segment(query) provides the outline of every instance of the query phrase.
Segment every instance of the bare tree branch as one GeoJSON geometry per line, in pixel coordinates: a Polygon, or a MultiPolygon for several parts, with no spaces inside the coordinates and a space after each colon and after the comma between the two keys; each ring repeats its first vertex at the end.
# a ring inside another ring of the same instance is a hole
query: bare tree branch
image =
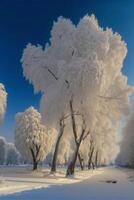
{"type": "Polygon", "coordinates": [[[48,68],[47,67],[48,72],[57,80],[60,79],[48,68]]]}
{"type": "Polygon", "coordinates": [[[90,133],[90,129],[83,138],[84,141],[88,136],[90,133]]]}

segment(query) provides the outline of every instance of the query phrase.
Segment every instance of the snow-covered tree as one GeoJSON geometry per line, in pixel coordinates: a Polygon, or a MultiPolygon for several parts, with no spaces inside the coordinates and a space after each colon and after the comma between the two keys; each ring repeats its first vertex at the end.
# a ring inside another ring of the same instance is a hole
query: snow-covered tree
{"type": "MultiPolygon", "coordinates": [[[[103,131],[105,128],[105,134],[115,134],[115,131],[110,131],[113,126],[118,123],[122,115],[128,114],[129,106],[128,96],[132,93],[133,89],[127,85],[127,79],[121,72],[123,64],[127,51],[126,45],[119,34],[113,33],[111,29],[102,29],[93,15],[83,17],[76,26],[70,20],[60,17],[57,22],[54,23],[51,33],[50,41],[45,48],[28,44],[22,56],[22,60],[24,75],[34,86],[35,92],[42,92],[42,96],[40,104],[41,113],[43,117],[43,121],[49,126],[57,129],[59,133],[55,149],[56,153],[54,157],[54,162],[57,158],[57,154],[59,147],[60,149],[61,137],[65,142],[69,142],[66,139],[71,137],[65,137],[63,133],[68,131],[72,136],[72,141],[75,141],[72,148],[74,152],[67,171],[67,175],[74,173],[74,168],[77,158],[80,158],[79,150],[84,138],[90,138],[88,135],[92,134],[95,146],[96,158],[100,155],[100,151],[103,143],[116,143],[112,140],[113,136],[107,137],[107,140],[103,140],[103,131]],[[101,117],[102,115],[107,116],[109,125],[104,127],[103,121],[99,125],[98,131],[96,129],[96,125],[101,117]],[[98,143],[101,138],[101,144],[98,143]],[[99,135],[98,139],[96,139],[98,134],[99,135]]],[[[113,151],[114,145],[111,145],[111,154],[113,151]]],[[[106,153],[108,158],[110,152],[106,153]]],[[[89,150],[90,148],[90,139],[89,140],[89,150]]]]}
{"type": "Polygon", "coordinates": [[[40,161],[43,161],[46,156],[51,150],[54,140],[54,139],[53,135],[54,131],[53,129],[47,129],[41,122],[41,116],[39,112],[35,109],[32,107],[28,108],[28,109],[21,113],[17,113],[16,116],[15,138],[15,143],[16,147],[20,153],[24,158],[25,159],[33,162],[33,168],[34,170],[37,169],[37,166],[40,161]]]}
{"type": "Polygon", "coordinates": [[[122,130],[122,139],[120,143],[120,151],[116,161],[119,165],[130,167],[134,168],[134,103],[132,103],[131,108],[132,111],[130,115],[127,119],[126,121],[127,121],[125,126],[122,130]]]}
{"type": "MultiPolygon", "coordinates": [[[[5,112],[6,108],[7,94],[4,86],[1,82],[0,85],[0,124],[3,120],[3,119],[5,112]]],[[[2,137],[0,137],[0,164],[4,164],[5,160],[6,150],[5,145],[6,147],[6,142],[4,138],[2,137]]]]}
{"type": "Polygon", "coordinates": [[[7,93],[6,93],[4,85],[1,83],[0,84],[0,123],[3,119],[3,117],[5,113],[6,105],[7,93]]]}
{"type": "Polygon", "coordinates": [[[0,137],[0,165],[4,164],[5,163],[6,153],[6,141],[4,137],[0,137]]]}
{"type": "Polygon", "coordinates": [[[14,165],[19,164],[20,155],[15,146],[13,143],[7,143],[6,146],[6,164],[9,165],[14,165]]]}

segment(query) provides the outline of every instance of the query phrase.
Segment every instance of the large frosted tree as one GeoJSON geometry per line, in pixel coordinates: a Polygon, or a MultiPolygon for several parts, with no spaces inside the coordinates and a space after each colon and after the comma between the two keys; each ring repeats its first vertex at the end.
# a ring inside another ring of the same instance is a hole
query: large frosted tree
{"type": "Polygon", "coordinates": [[[39,112],[35,109],[32,107],[30,107],[22,113],[17,113],[16,116],[15,136],[15,144],[18,150],[24,158],[24,159],[28,160],[33,163],[33,170],[36,170],[37,168],[38,163],[41,161],[43,161],[46,156],[51,150],[54,139],[52,133],[53,135],[53,130],[51,129],[46,129],[46,128],[41,122],[41,116],[39,112]]]}
{"type": "MultiPolygon", "coordinates": [[[[106,28],[106,30],[102,29],[93,15],[83,17],[76,26],[70,20],[60,17],[54,24],[52,28],[50,41],[45,47],[28,44],[23,53],[22,60],[24,75],[33,85],[36,93],[42,91],[42,96],[40,104],[40,109],[43,117],[43,121],[49,126],[58,130],[59,136],[56,145],[56,154],[58,151],[59,146],[60,148],[61,139],[65,140],[71,137],[65,137],[63,133],[68,131],[72,136],[72,141],[74,141],[72,159],[69,164],[67,175],[73,174],[77,156],[80,158],[79,149],[85,138],[91,141],[89,136],[91,133],[95,146],[95,151],[98,152],[97,145],[101,147],[101,146],[96,138],[103,140],[102,134],[104,129],[110,133],[108,134],[115,134],[115,131],[110,131],[113,127],[120,119],[123,114],[128,114],[129,106],[128,96],[133,92],[132,88],[127,85],[127,78],[121,73],[124,58],[125,58],[127,51],[126,45],[119,34],[113,33],[111,29],[106,28]],[[107,116],[109,123],[111,123],[109,126],[99,123],[99,127],[97,131],[95,127],[102,115],[107,116]]],[[[113,143],[112,136],[107,138],[106,142],[113,143]]],[[[111,145],[111,153],[112,149],[115,145],[111,145]]],[[[87,143],[90,150],[90,144],[87,143]]],[[[110,153],[104,153],[108,155],[110,153]]]]}

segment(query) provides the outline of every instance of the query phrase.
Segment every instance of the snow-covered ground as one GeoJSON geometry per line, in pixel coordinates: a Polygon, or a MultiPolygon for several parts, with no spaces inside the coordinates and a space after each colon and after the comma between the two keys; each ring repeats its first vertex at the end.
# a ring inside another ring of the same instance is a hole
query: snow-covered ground
{"type": "Polygon", "coordinates": [[[80,182],[95,175],[97,175],[104,172],[102,171],[104,170],[91,170],[90,172],[88,171],[80,171],[76,172],[75,177],[69,178],[65,178],[65,169],[61,169],[55,174],[50,174],[50,170],[47,169],[41,170],[34,172],[29,169],[30,168],[18,167],[2,167],[4,168],[0,168],[0,196],[6,195],[9,194],[16,193],[28,190],[43,188],[48,188],[54,185],[62,185],[75,183],[80,182]]]}
{"type": "MultiPolygon", "coordinates": [[[[5,200],[38,200],[56,200],[54,199],[61,200],[118,200],[134,200],[134,170],[115,168],[102,168],[91,172],[93,171],[79,172],[77,173],[75,179],[67,179],[63,177],[63,172],[59,173],[55,176],[49,176],[47,171],[44,171],[44,177],[42,177],[41,173],[28,173],[30,172],[24,173],[23,170],[21,177],[19,170],[17,175],[13,174],[13,177],[9,176],[10,172],[4,179],[7,180],[7,183],[13,186],[15,185],[18,186],[23,183],[25,188],[21,189],[23,190],[33,188],[36,183],[35,188],[40,187],[46,187],[39,189],[33,190],[12,194],[4,196],[0,196],[0,199],[5,200]]],[[[13,191],[20,191],[17,188],[13,191]]]]}

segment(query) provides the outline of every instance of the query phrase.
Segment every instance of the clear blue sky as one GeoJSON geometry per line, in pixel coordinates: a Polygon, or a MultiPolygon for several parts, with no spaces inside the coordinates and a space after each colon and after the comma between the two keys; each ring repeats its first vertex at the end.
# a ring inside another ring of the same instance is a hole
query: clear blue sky
{"type": "Polygon", "coordinates": [[[34,107],[39,108],[40,95],[34,95],[32,86],[24,78],[22,72],[22,68],[20,63],[20,59],[22,54],[23,49],[29,41],[34,44],[39,44],[44,45],[49,38],[51,28],[54,20],[56,20],[58,16],[62,15],[63,16],[69,18],[75,23],[82,17],[86,14],[90,14],[94,13],[98,19],[101,26],[104,27],[112,27],[113,30],[120,33],[128,46],[128,54],[124,64],[124,72],[128,77],[128,81],[130,85],[134,84],[134,69],[133,65],[134,61],[134,1],[132,0],[0,0],[0,82],[4,83],[5,86],[8,93],[8,101],[6,114],[4,123],[0,130],[1,135],[4,135],[7,139],[9,141],[13,140],[14,134],[14,119],[15,113],[22,111],[31,105],[36,106],[34,107]]]}

